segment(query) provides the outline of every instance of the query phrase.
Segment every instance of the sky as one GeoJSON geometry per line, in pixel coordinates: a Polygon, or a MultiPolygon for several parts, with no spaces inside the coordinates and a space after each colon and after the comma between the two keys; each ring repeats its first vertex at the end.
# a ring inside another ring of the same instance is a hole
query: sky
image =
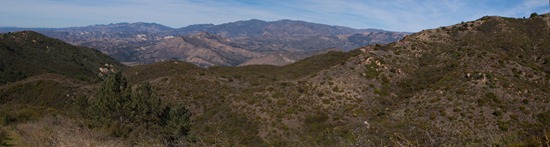
{"type": "Polygon", "coordinates": [[[257,19],[269,21],[274,21],[283,19],[300,20],[317,23],[350,27],[359,29],[372,28],[394,31],[415,32],[422,30],[451,25],[465,21],[475,20],[484,16],[491,15],[520,18],[527,17],[534,12],[541,14],[550,12],[550,0],[0,0],[0,26],[33,27],[44,27],[51,28],[70,27],[127,22],[152,22],[175,28],[183,27],[194,24],[220,24],[242,20],[257,19]]]}

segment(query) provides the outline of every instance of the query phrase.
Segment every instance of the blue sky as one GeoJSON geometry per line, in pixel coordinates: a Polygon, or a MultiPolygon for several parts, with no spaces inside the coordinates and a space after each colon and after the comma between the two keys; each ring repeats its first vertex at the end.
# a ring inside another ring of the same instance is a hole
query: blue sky
{"type": "Polygon", "coordinates": [[[414,32],[426,29],[455,24],[464,21],[474,20],[487,15],[496,15],[510,17],[528,17],[532,12],[545,13],[550,11],[549,0],[0,0],[0,26],[37,27],[66,27],[125,22],[153,22],[177,28],[193,24],[201,24],[208,23],[219,24],[241,20],[258,19],[270,21],[284,19],[301,20],[332,25],[348,26],[354,28],[375,28],[396,31],[403,31],[414,32]]]}

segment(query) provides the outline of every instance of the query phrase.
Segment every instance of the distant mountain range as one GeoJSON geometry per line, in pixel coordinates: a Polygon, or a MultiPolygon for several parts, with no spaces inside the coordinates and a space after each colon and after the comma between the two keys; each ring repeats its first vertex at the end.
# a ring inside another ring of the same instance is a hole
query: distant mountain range
{"type": "Polygon", "coordinates": [[[339,26],[332,26],[301,21],[283,20],[268,22],[255,19],[250,20],[233,22],[218,25],[208,24],[200,24],[179,28],[172,28],[154,23],[121,23],[102,25],[94,25],[83,27],[57,28],[30,28],[0,27],[0,33],[12,32],[26,30],[33,30],[51,37],[59,39],[75,45],[83,46],[97,49],[126,64],[142,64],[170,60],[178,60],[190,62],[200,66],[232,66],[256,64],[284,65],[310,56],[332,50],[342,50],[346,51],[371,44],[384,44],[397,41],[410,33],[395,32],[373,29],[356,29],[339,26]]]}

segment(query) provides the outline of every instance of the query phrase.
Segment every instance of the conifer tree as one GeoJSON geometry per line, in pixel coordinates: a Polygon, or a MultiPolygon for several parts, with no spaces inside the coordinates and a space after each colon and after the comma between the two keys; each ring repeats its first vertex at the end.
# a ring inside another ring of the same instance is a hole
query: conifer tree
{"type": "Polygon", "coordinates": [[[119,122],[123,122],[127,119],[123,108],[126,103],[130,97],[130,87],[129,89],[126,79],[122,75],[122,73],[118,72],[117,73],[110,75],[102,84],[100,88],[96,93],[93,99],[89,108],[89,112],[93,118],[98,123],[102,124],[109,123],[114,121],[119,122]]]}
{"type": "Polygon", "coordinates": [[[140,84],[133,89],[128,84],[127,80],[123,77],[121,71],[108,76],[96,92],[95,97],[89,99],[89,103],[79,102],[80,105],[89,105],[87,109],[88,114],[91,118],[93,125],[100,127],[108,128],[114,136],[119,136],[123,137],[134,136],[144,134],[155,134],[167,140],[171,144],[175,142],[179,139],[188,136],[190,127],[190,118],[191,114],[187,108],[182,105],[178,105],[170,107],[163,107],[161,100],[154,92],[150,84],[146,82],[140,84]]]}

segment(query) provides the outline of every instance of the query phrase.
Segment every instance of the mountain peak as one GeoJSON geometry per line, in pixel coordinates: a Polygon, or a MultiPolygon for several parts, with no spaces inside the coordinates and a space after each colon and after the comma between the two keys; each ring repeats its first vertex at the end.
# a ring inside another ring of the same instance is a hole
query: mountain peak
{"type": "Polygon", "coordinates": [[[17,36],[22,35],[39,35],[43,36],[43,35],[37,32],[30,30],[24,30],[22,31],[15,32],[9,33],[9,34],[17,36]]]}
{"type": "Polygon", "coordinates": [[[220,36],[209,32],[203,31],[205,32],[200,32],[193,34],[189,35],[189,37],[203,38],[214,39],[218,39],[222,37],[220,36]]]}
{"type": "Polygon", "coordinates": [[[247,20],[247,22],[266,22],[266,21],[258,19],[249,19],[251,20],[247,20]]]}
{"type": "Polygon", "coordinates": [[[29,41],[36,42],[40,40],[42,40],[47,38],[49,37],[45,36],[44,35],[37,32],[28,30],[24,30],[24,31],[13,32],[6,34],[1,34],[1,36],[0,38],[5,38],[3,37],[11,36],[12,39],[16,39],[17,42],[22,42],[29,41]]]}
{"type": "Polygon", "coordinates": [[[85,30],[99,30],[114,31],[135,32],[144,32],[142,31],[149,32],[160,32],[169,30],[174,28],[172,28],[159,24],[155,23],[143,22],[127,23],[129,22],[121,22],[121,23],[101,24],[97,25],[93,25],[85,27],[77,27],[77,28],[85,30]]]}
{"type": "Polygon", "coordinates": [[[218,26],[231,25],[229,26],[233,25],[237,25],[241,26],[248,25],[264,25],[268,23],[267,21],[256,19],[252,19],[248,20],[245,20],[233,22],[226,23],[218,25],[218,26]]]}

